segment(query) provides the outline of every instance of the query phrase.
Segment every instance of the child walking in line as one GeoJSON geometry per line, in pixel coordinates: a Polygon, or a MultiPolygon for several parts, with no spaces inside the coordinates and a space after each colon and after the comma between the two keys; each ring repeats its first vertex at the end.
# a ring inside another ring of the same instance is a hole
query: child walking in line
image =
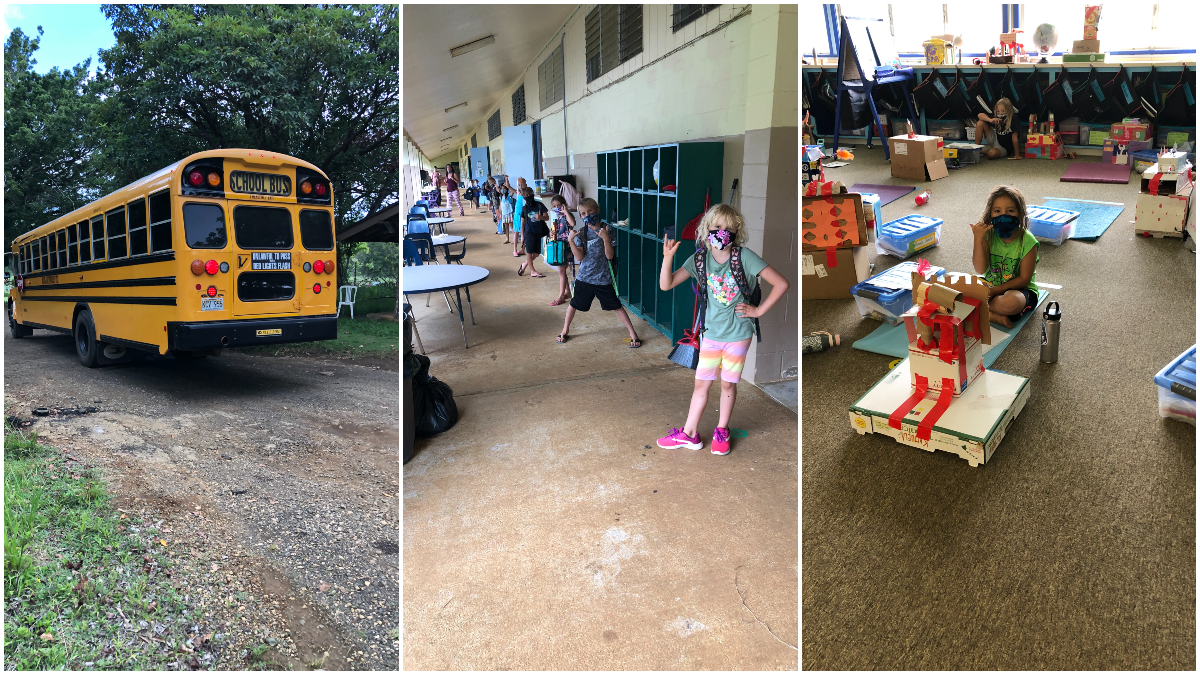
{"type": "Polygon", "coordinates": [[[512,236],[511,242],[513,245],[513,257],[520,257],[518,239],[513,232],[513,224],[514,202],[507,187],[501,187],[499,191],[499,198],[503,228],[506,239],[504,243],[510,243],[510,236],[512,236]]]}
{"type": "Polygon", "coordinates": [[[611,228],[599,221],[599,206],[592,198],[585,198],[579,204],[580,224],[573,226],[573,233],[568,240],[572,253],[579,265],[576,275],[575,291],[567,310],[562,333],[556,337],[556,343],[563,344],[568,340],[570,325],[576,312],[588,312],[594,299],[599,298],[601,311],[613,311],[628,331],[630,348],[639,348],[643,345],[636,333],[628,314],[618,298],[613,281],[610,262],[615,256],[611,228]]]}
{"type": "MultiPolygon", "coordinates": [[[[575,226],[575,221],[568,208],[565,199],[559,195],[555,195],[551,200],[552,211],[551,222],[551,241],[560,241],[567,242],[569,234],[575,226]]],[[[567,266],[565,262],[555,267],[559,278],[559,293],[556,299],[549,304],[552,306],[558,306],[569,300],[571,296],[567,276],[567,266]]]]}
{"type": "Polygon", "coordinates": [[[1029,231],[1025,197],[1017,188],[998,185],[988,196],[981,222],[970,225],[974,236],[972,260],[975,272],[982,275],[991,284],[989,306],[990,320],[1010,328],[1023,316],[1037,307],[1039,290],[1035,282],[1036,266],[1039,260],[1038,241],[1029,231]]]}
{"type": "Polygon", "coordinates": [[[534,265],[535,258],[541,254],[542,239],[550,234],[548,227],[545,222],[549,220],[548,210],[542,203],[534,198],[532,187],[524,186],[522,190],[523,202],[517,213],[520,219],[526,257],[526,261],[520,265],[517,273],[520,277],[529,268],[532,278],[544,278],[547,276],[537,271],[534,265]]]}
{"type": "Polygon", "coordinates": [[[700,221],[696,253],[672,273],[673,257],[680,245],[680,241],[665,240],[663,250],[664,259],[660,273],[660,289],[666,291],[690,279],[695,279],[701,290],[702,336],[699,359],[689,413],[683,428],[673,428],[669,434],[657,440],[659,447],[669,449],[682,447],[695,450],[703,447],[698,431],[699,422],[707,404],[710,389],[719,369],[722,382],[718,424],[714,430],[711,450],[713,454],[724,455],[729,453],[729,423],[736,399],[736,393],[747,352],[757,327],[754,319],[763,315],[788,292],[789,285],[785,278],[742,244],[745,240],[744,219],[737,210],[727,204],[718,204],[711,207],[700,221]],[[771,294],[756,306],[751,302],[760,292],[756,292],[759,275],[772,286],[771,294]]]}

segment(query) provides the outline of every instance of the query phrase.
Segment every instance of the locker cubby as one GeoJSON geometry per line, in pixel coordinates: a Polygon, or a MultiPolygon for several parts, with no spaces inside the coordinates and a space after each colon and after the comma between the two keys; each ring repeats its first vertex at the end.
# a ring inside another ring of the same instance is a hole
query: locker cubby
{"type": "Polygon", "coordinates": [[[647,230],[645,221],[644,221],[642,208],[644,195],[640,193],[629,193],[630,209],[630,226],[633,230],[642,232],[651,233],[653,230],[647,230]]]}
{"type": "Polygon", "coordinates": [[[642,212],[642,222],[643,232],[648,236],[661,239],[661,231],[658,224],[658,198],[652,194],[640,195],[643,199],[642,212]]]}
{"type": "Polygon", "coordinates": [[[642,189],[649,192],[659,192],[659,186],[655,183],[653,171],[654,164],[658,160],[660,147],[656,147],[643,148],[643,153],[642,164],[643,168],[642,189]]]}
{"type": "MultiPolygon", "coordinates": [[[[658,237],[665,238],[668,229],[674,227],[678,224],[676,216],[676,198],[672,196],[660,195],[658,198],[658,237]]],[[[673,238],[678,240],[680,232],[675,230],[673,238]]]]}
{"type": "Polygon", "coordinates": [[[630,202],[631,194],[627,191],[618,191],[617,196],[617,221],[622,221],[629,217],[630,211],[630,202]]]}
{"type": "Polygon", "coordinates": [[[607,155],[610,153],[597,153],[597,183],[600,188],[609,187],[608,178],[608,170],[607,155]]]}
{"type": "Polygon", "coordinates": [[[642,289],[641,278],[643,274],[642,255],[642,236],[631,234],[630,244],[627,255],[628,260],[622,260],[619,264],[628,269],[628,302],[640,314],[642,310],[642,289]]]}
{"type": "Polygon", "coordinates": [[[617,152],[607,152],[606,157],[608,187],[613,188],[617,188],[617,152]]]}
{"type": "Polygon", "coordinates": [[[629,189],[629,151],[617,151],[617,188],[622,189],[629,189]]]}
{"type": "MultiPolygon", "coordinates": [[[[659,192],[664,187],[670,185],[679,185],[677,173],[679,151],[678,146],[660,146],[660,167],[659,192]]],[[[720,165],[718,165],[718,172],[720,169],[720,165]]]]}
{"type": "Polygon", "coordinates": [[[631,190],[643,190],[643,156],[644,152],[641,148],[629,151],[630,181],[629,179],[629,186],[631,190]]]}
{"type": "Polygon", "coordinates": [[[642,267],[641,281],[642,287],[642,310],[648,320],[654,321],[657,296],[658,276],[655,272],[659,269],[653,264],[657,260],[661,260],[661,245],[656,240],[643,236],[642,267]]]}
{"type": "Polygon", "coordinates": [[[630,265],[625,263],[626,254],[630,249],[632,245],[631,240],[638,238],[627,230],[618,228],[617,231],[617,256],[621,259],[616,272],[618,297],[623,301],[628,302],[629,296],[629,291],[630,265]]]}

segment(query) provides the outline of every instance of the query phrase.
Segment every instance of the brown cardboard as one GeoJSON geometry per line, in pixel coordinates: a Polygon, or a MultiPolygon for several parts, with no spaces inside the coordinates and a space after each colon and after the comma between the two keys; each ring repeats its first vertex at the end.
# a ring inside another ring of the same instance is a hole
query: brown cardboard
{"type": "Polygon", "coordinates": [[[801,281],[802,299],[851,299],[850,287],[867,279],[870,274],[867,248],[836,249],[837,267],[827,268],[825,251],[816,251],[801,253],[801,281]]]}
{"type": "MultiPolygon", "coordinates": [[[[981,301],[978,310],[980,316],[981,334],[980,341],[984,344],[991,345],[989,304],[991,286],[982,278],[967,274],[949,272],[940,280],[939,284],[955,291],[961,292],[966,297],[981,301]]],[[[914,289],[920,284],[926,283],[924,277],[915,271],[911,276],[914,289]]]]}
{"type": "MultiPolygon", "coordinates": [[[[1186,189],[1190,189],[1191,183],[1188,172],[1181,173],[1163,173],[1159,181],[1158,194],[1183,194],[1186,189]]],[[[1152,180],[1159,172],[1160,167],[1157,163],[1144,171],[1141,178],[1140,193],[1150,194],[1150,184],[1152,180]]]]}
{"type": "Polygon", "coordinates": [[[925,302],[930,301],[944,308],[949,312],[953,312],[957,302],[962,302],[963,294],[940,284],[934,283],[923,283],[914,293],[914,305],[922,306],[925,302]]]}
{"type": "Polygon", "coordinates": [[[1084,40],[1077,40],[1073,41],[1072,53],[1100,53],[1100,41],[1096,39],[1086,39],[1084,40]]]}
{"type": "Polygon", "coordinates": [[[801,236],[802,250],[822,252],[836,242],[835,248],[851,248],[865,246],[868,242],[866,224],[866,211],[862,203],[862,195],[857,193],[845,193],[826,196],[802,196],[802,229],[801,236]],[[836,208],[838,214],[831,213],[836,208]]]}
{"type": "Polygon", "coordinates": [[[1182,237],[1189,215],[1192,187],[1189,183],[1179,194],[1163,194],[1156,196],[1143,193],[1137,196],[1134,225],[1134,232],[1139,235],[1147,233],[1157,236],[1182,237]]]}
{"type": "Polygon", "coordinates": [[[934,136],[916,135],[913,139],[906,136],[894,136],[888,139],[893,177],[915,180],[935,180],[949,176],[942,153],[942,138],[934,136]]]}

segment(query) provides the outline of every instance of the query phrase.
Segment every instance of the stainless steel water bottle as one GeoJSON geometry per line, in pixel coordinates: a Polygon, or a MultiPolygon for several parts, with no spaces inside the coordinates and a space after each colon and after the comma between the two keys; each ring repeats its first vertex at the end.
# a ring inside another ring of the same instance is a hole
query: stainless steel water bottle
{"type": "Polygon", "coordinates": [[[1053,301],[1048,303],[1043,313],[1041,353],[1040,360],[1045,363],[1056,363],[1058,358],[1061,324],[1061,311],[1057,302],[1053,301]]]}

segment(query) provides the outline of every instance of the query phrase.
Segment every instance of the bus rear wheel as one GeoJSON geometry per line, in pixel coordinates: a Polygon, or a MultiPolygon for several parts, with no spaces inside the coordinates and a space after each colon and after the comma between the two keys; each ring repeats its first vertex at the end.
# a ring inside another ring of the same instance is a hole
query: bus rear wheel
{"type": "Polygon", "coordinates": [[[93,368],[99,365],[99,354],[101,346],[96,337],[96,332],[90,311],[84,310],[77,315],[74,332],[74,338],[77,354],[83,366],[93,368]]]}
{"type": "Polygon", "coordinates": [[[8,316],[11,336],[15,339],[20,339],[32,335],[33,329],[28,327],[22,326],[16,322],[13,313],[13,309],[10,302],[8,310],[8,316]]]}

